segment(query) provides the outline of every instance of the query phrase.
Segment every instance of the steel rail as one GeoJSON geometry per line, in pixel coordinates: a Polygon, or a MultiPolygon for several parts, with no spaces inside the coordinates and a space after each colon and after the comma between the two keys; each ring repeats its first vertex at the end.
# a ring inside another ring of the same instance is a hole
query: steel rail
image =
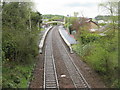
{"type": "Polygon", "coordinates": [[[56,32],[56,35],[58,39],[57,41],[59,40],[61,42],[57,42],[58,44],[59,46],[58,47],[61,53],[61,55],[64,51],[63,58],[64,62],[68,71],[71,78],[76,89],[77,88],[81,88],[82,85],[82,88],[90,88],[90,87],[86,80],[83,76],[82,74],[74,62],[74,61],[70,55],[69,54],[69,53],[66,48],[62,41],[62,39],[61,39],[59,34],[57,30],[56,32]]]}
{"type": "Polygon", "coordinates": [[[52,42],[52,29],[48,34],[48,36],[46,40],[45,54],[44,69],[44,86],[43,86],[45,90],[48,89],[53,89],[56,90],[54,89],[59,90],[59,86],[57,76],[56,70],[55,63],[53,55],[52,42]]]}

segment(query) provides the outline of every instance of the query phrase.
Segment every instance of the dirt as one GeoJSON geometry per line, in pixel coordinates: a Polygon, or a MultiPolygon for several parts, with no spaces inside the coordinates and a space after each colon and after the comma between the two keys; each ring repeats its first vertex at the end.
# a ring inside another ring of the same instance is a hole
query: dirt
{"type": "Polygon", "coordinates": [[[43,54],[39,54],[37,58],[38,59],[36,65],[35,69],[34,70],[33,77],[34,77],[32,81],[31,80],[30,84],[29,88],[43,88],[43,79],[44,81],[43,76],[44,68],[43,63],[44,65],[44,51],[43,54]]]}
{"type": "Polygon", "coordinates": [[[70,54],[74,61],[77,66],[86,80],[92,88],[105,88],[105,85],[100,77],[91,67],[81,60],[79,56],[78,55],[74,53],[75,54],[70,54]]]}
{"type": "Polygon", "coordinates": [[[74,88],[74,86],[68,72],[64,62],[61,55],[59,50],[56,44],[57,41],[56,40],[54,30],[53,33],[53,39],[52,37],[53,41],[53,52],[56,66],[57,72],[59,83],[60,88],[74,88]],[[61,77],[61,75],[66,75],[66,77],[61,77]]]}

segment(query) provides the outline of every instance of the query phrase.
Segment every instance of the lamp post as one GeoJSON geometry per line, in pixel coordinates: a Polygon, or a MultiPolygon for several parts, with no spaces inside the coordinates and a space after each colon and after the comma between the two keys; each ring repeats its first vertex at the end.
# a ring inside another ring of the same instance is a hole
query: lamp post
{"type": "Polygon", "coordinates": [[[67,15],[68,19],[67,20],[67,28],[69,33],[70,33],[69,26],[70,26],[70,22],[69,15],[67,15]]]}

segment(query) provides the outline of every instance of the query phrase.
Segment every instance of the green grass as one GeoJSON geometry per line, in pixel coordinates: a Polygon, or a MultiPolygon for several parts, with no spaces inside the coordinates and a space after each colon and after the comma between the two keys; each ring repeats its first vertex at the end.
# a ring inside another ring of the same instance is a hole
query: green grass
{"type": "Polygon", "coordinates": [[[30,76],[32,76],[31,73],[33,69],[34,65],[33,63],[28,65],[24,65],[13,62],[9,62],[9,61],[3,65],[3,75],[2,79],[3,77],[3,82],[2,87],[5,88],[27,88],[28,87],[28,83],[32,77],[30,76]]]}

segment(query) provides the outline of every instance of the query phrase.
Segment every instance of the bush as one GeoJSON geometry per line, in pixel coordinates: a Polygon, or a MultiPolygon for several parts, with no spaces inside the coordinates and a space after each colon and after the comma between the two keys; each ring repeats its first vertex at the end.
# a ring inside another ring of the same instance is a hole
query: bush
{"type": "Polygon", "coordinates": [[[73,50],[81,56],[85,62],[87,62],[95,71],[99,73],[106,82],[109,88],[110,87],[119,87],[118,82],[118,32],[116,32],[114,36],[110,36],[110,35],[109,33],[109,38],[107,35],[103,37],[99,36],[95,34],[88,33],[86,34],[87,33],[83,33],[79,36],[81,36],[79,39],[79,44],[73,46],[73,50]]]}
{"type": "Polygon", "coordinates": [[[106,62],[108,59],[108,53],[104,48],[99,45],[101,44],[95,44],[93,49],[90,51],[92,53],[90,55],[85,58],[87,58],[87,62],[90,63],[93,68],[98,72],[105,74],[107,70],[106,67],[106,62]]]}
{"type": "Polygon", "coordinates": [[[91,44],[84,45],[76,44],[78,45],[73,45],[72,47],[75,52],[85,59],[84,57],[90,54],[90,52],[93,47],[92,48],[91,44]]]}
{"type": "Polygon", "coordinates": [[[12,62],[8,62],[2,67],[4,67],[2,71],[3,71],[3,72],[2,76],[3,74],[2,81],[2,87],[5,88],[28,88],[28,83],[32,77],[31,74],[32,71],[34,66],[33,65],[33,64],[26,65],[22,65],[18,63],[14,62],[10,63],[12,62]]]}
{"type": "Polygon", "coordinates": [[[99,23],[100,26],[105,26],[107,24],[105,23],[99,23]]]}
{"type": "Polygon", "coordinates": [[[27,85],[29,81],[33,66],[35,62],[36,57],[38,53],[38,44],[40,30],[39,32],[38,27],[38,22],[41,23],[41,14],[34,12],[31,9],[31,1],[30,3],[20,2],[11,2],[7,3],[3,3],[2,18],[2,30],[3,28],[2,33],[2,54],[3,60],[2,69],[3,80],[2,85],[3,83],[3,88],[27,88],[27,85]],[[28,17],[31,16],[30,18],[28,17]]]}
{"type": "Polygon", "coordinates": [[[100,35],[91,33],[84,33],[86,34],[81,34],[80,36],[80,40],[82,41],[79,41],[83,44],[87,44],[91,42],[95,42],[94,41],[99,39],[100,37],[100,35]]]}

